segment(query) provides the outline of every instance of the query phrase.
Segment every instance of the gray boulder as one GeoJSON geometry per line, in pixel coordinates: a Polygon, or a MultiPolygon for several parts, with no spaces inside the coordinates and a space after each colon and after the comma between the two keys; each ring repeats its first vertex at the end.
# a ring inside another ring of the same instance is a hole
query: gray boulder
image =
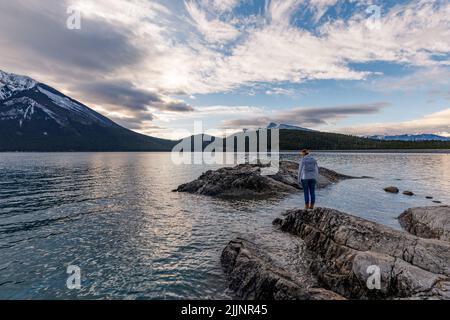
{"type": "MultiPolygon", "coordinates": [[[[262,175],[261,171],[264,166],[255,164],[244,164],[231,168],[223,168],[213,171],[208,171],[203,174],[196,180],[179,186],[174,192],[184,192],[216,197],[245,198],[251,198],[272,196],[286,194],[296,192],[301,188],[297,181],[297,177],[299,164],[292,161],[281,161],[278,172],[273,175],[262,175]]],[[[319,173],[318,188],[323,188],[337,182],[347,179],[352,179],[356,177],[347,176],[325,168],[320,168],[319,173]]]]}
{"type": "Polygon", "coordinates": [[[438,239],[450,242],[450,206],[433,206],[429,207],[414,208],[407,210],[399,216],[399,221],[403,228],[410,233],[423,238],[429,238],[438,239]]]}

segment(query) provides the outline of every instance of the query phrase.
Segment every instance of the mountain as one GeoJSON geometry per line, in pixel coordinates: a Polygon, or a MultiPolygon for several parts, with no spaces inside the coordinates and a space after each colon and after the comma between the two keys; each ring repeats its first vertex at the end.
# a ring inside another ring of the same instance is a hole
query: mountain
{"type": "Polygon", "coordinates": [[[36,81],[28,77],[7,73],[0,70],[0,151],[169,151],[177,142],[145,136],[124,128],[81,103],[42,83],[36,81]]]}
{"type": "Polygon", "coordinates": [[[289,130],[297,130],[302,131],[315,132],[315,130],[313,130],[305,128],[292,125],[284,124],[278,124],[273,122],[268,125],[267,129],[277,129],[284,130],[282,129],[289,130]]]}
{"type": "MultiPolygon", "coordinates": [[[[298,151],[305,148],[317,151],[324,150],[330,151],[335,150],[368,150],[415,150],[438,149],[450,149],[450,141],[396,141],[378,140],[336,133],[331,133],[315,131],[309,131],[282,129],[279,132],[279,147],[281,151],[298,151]]],[[[251,139],[256,139],[257,145],[259,145],[259,136],[263,131],[259,130],[253,131],[248,131],[240,132],[227,137],[226,139],[215,137],[209,137],[202,143],[204,148],[214,141],[226,151],[231,152],[236,151],[237,141],[240,141],[240,148],[246,147],[245,151],[256,151],[250,150],[249,145],[251,139]],[[227,149],[229,146],[236,146],[232,149],[227,149]],[[255,132],[256,136],[249,138],[255,132]]],[[[271,151],[271,139],[269,134],[267,146],[267,150],[271,151]]],[[[193,139],[194,137],[190,137],[190,145],[194,147],[193,139]]],[[[243,153],[243,148],[238,150],[243,153]]],[[[195,136],[201,139],[201,135],[195,136]]],[[[266,150],[259,150],[264,152],[266,150]]],[[[268,133],[264,131],[264,134],[268,133]]]]}
{"type": "MultiPolygon", "coordinates": [[[[28,77],[15,75],[0,71],[0,151],[170,151],[180,141],[172,141],[146,136],[124,128],[81,103],[42,83],[36,81],[28,77]]],[[[268,129],[280,129],[280,150],[298,150],[305,148],[316,150],[361,150],[384,149],[450,149],[450,139],[445,141],[426,141],[415,138],[411,141],[392,141],[385,139],[372,139],[333,133],[326,133],[289,125],[270,123],[268,129]]],[[[229,137],[224,143],[233,141],[244,132],[229,137]]],[[[208,136],[208,141],[203,143],[203,147],[218,138],[208,136]]],[[[193,143],[195,137],[191,137],[193,143]]]]}
{"type": "Polygon", "coordinates": [[[336,133],[318,132],[311,132],[291,130],[280,130],[280,150],[298,150],[305,148],[315,150],[379,150],[408,149],[450,149],[450,141],[400,141],[378,140],[354,136],[336,133]]]}
{"type": "Polygon", "coordinates": [[[392,136],[379,135],[369,136],[368,138],[376,140],[397,141],[450,141],[450,138],[437,135],[433,134],[421,134],[415,135],[406,134],[402,135],[390,135],[392,136]]]}

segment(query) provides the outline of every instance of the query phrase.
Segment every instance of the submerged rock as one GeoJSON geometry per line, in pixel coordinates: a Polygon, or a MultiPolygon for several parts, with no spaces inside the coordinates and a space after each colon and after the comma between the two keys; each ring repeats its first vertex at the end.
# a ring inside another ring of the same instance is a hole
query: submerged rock
{"type": "MultiPolygon", "coordinates": [[[[273,175],[262,175],[261,172],[263,165],[249,164],[244,164],[231,168],[222,168],[215,171],[207,171],[196,180],[178,187],[174,192],[184,192],[219,197],[233,197],[240,198],[263,197],[296,192],[302,188],[297,181],[297,177],[299,164],[292,161],[281,161],[279,171],[273,175]]],[[[347,176],[325,168],[320,168],[319,173],[318,188],[322,188],[345,179],[353,179],[356,177],[347,176]]]]}
{"type": "Polygon", "coordinates": [[[414,196],[415,194],[411,191],[405,191],[404,190],[403,195],[411,196],[414,196]]]}
{"type": "Polygon", "coordinates": [[[438,206],[436,207],[425,207],[409,209],[400,215],[399,221],[403,228],[410,233],[425,238],[439,239],[450,242],[450,206],[438,206]]]}
{"type": "Polygon", "coordinates": [[[331,209],[319,208],[313,210],[290,210],[282,217],[273,221],[286,235],[302,242],[304,249],[294,252],[298,257],[298,262],[308,266],[308,271],[298,271],[294,268],[284,268],[267,257],[265,247],[240,239],[231,242],[224,250],[222,256],[222,264],[230,282],[230,288],[234,290],[239,297],[246,299],[340,299],[344,298],[355,299],[450,299],[450,243],[431,239],[425,239],[331,209]],[[376,283],[377,274],[379,274],[379,286],[368,286],[376,283]]]}
{"type": "Polygon", "coordinates": [[[398,194],[400,190],[396,187],[392,186],[390,187],[388,187],[384,189],[385,192],[398,194]]]}

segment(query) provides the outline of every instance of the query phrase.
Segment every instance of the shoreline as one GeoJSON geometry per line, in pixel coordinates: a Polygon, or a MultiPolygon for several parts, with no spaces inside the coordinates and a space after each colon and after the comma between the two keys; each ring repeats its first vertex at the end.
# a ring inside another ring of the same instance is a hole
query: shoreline
{"type": "Polygon", "coordinates": [[[247,300],[395,300],[399,299],[412,300],[449,300],[450,272],[448,261],[450,256],[449,229],[450,206],[420,207],[409,209],[399,216],[403,223],[403,230],[398,230],[334,209],[319,207],[313,210],[291,209],[285,212],[280,212],[281,216],[273,221],[274,230],[279,231],[277,244],[265,242],[261,239],[249,239],[244,236],[232,239],[222,252],[221,263],[228,280],[229,286],[237,298],[247,300]],[[379,281],[374,283],[374,277],[379,281]]]}
{"type": "MultiPolygon", "coordinates": [[[[416,153],[421,154],[450,154],[450,149],[372,149],[370,150],[318,150],[313,152],[317,154],[324,153],[361,153],[368,154],[372,153],[383,154],[383,153],[387,154],[392,153],[392,154],[405,153],[412,154],[416,153]]],[[[279,153],[286,154],[299,154],[295,151],[282,151],[279,153]]]]}
{"type": "MultiPolygon", "coordinates": [[[[313,150],[311,151],[317,154],[324,153],[358,153],[369,154],[373,153],[382,154],[390,154],[388,153],[397,154],[403,153],[412,154],[416,153],[419,154],[450,154],[450,149],[369,149],[367,150],[313,150]]],[[[0,151],[0,154],[49,154],[47,153],[56,154],[62,154],[91,153],[170,153],[173,151],[0,151]]],[[[282,150],[277,153],[282,154],[294,154],[296,155],[300,152],[296,150],[282,150]]],[[[237,152],[229,152],[232,154],[247,154],[249,153],[237,152]]],[[[199,153],[197,152],[185,152],[188,153],[199,153]]],[[[227,153],[226,151],[221,153],[227,153]]]]}

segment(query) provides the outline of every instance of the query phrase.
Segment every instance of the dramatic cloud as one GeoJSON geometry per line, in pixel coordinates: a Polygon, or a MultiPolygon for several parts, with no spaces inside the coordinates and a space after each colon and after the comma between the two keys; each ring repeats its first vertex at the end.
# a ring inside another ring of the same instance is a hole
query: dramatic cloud
{"type": "Polygon", "coordinates": [[[366,13],[369,3],[361,2],[359,9],[347,20],[337,18],[318,25],[315,30],[308,30],[292,25],[292,16],[304,10],[311,10],[323,12],[329,6],[343,1],[268,0],[262,14],[249,17],[235,17],[216,12],[206,5],[207,1],[186,1],[186,8],[194,25],[203,37],[188,37],[189,45],[173,43],[167,58],[161,61],[161,67],[170,64],[166,71],[160,70],[161,74],[165,75],[159,85],[169,90],[181,90],[192,94],[218,92],[234,90],[244,85],[248,86],[264,82],[271,83],[285,81],[293,83],[300,83],[310,80],[364,80],[373,73],[351,68],[350,63],[365,63],[375,61],[384,61],[415,66],[445,65],[449,63],[449,58],[435,59],[450,51],[450,44],[447,40],[450,36],[448,17],[450,13],[450,6],[443,1],[413,1],[407,5],[395,7],[384,13],[374,21],[370,11],[366,13]],[[171,65],[174,61],[180,64],[178,78],[174,77],[171,65]],[[228,50],[221,50],[224,45],[228,50]]]}
{"type": "MultiPolygon", "coordinates": [[[[447,0],[414,0],[380,4],[380,15],[368,9],[373,1],[331,0],[267,0],[263,1],[213,0],[182,0],[176,1],[142,0],[49,0],[37,1],[18,0],[0,2],[0,70],[29,75],[56,88],[126,124],[130,123],[142,131],[156,119],[173,118],[173,113],[179,113],[178,117],[183,118],[186,113],[196,113],[199,108],[193,108],[187,101],[189,96],[234,93],[245,88],[249,93],[263,85],[268,98],[290,97],[292,92],[283,85],[299,85],[313,81],[371,81],[373,76],[384,77],[367,66],[373,63],[387,63],[414,69],[421,68],[425,73],[450,67],[450,5],[447,0]],[[81,30],[69,30],[66,26],[69,6],[81,10],[81,30]]],[[[349,113],[316,115],[303,112],[296,121],[311,124],[329,123],[358,113],[349,113]]],[[[402,85],[394,81],[375,83],[375,87],[402,85]]],[[[440,92],[448,92],[448,84],[438,88],[440,92]]],[[[210,105],[224,102],[208,101],[210,105]]],[[[295,109],[290,115],[298,115],[295,109]]]]}
{"type": "Polygon", "coordinates": [[[144,50],[132,43],[132,33],[126,26],[103,20],[94,20],[84,16],[82,23],[82,30],[69,30],[66,26],[68,4],[63,1],[47,0],[48,6],[28,1],[1,2],[0,33],[0,44],[2,48],[1,64],[12,66],[27,64],[31,71],[42,70],[42,72],[59,73],[58,78],[80,75],[85,76],[111,72],[125,66],[132,65],[139,62],[144,56],[144,50]]]}
{"type": "Polygon", "coordinates": [[[325,108],[297,108],[286,111],[280,111],[273,115],[268,115],[244,119],[237,119],[223,122],[223,128],[259,127],[265,127],[271,122],[281,123],[294,125],[315,127],[321,125],[326,125],[353,115],[361,115],[374,114],[379,112],[390,104],[384,102],[379,102],[379,103],[355,105],[340,106],[325,108]]]}
{"type": "Polygon", "coordinates": [[[194,111],[193,107],[182,101],[178,100],[169,100],[165,97],[155,92],[137,88],[132,83],[125,81],[116,81],[109,81],[90,83],[85,83],[79,87],[89,100],[98,103],[105,103],[122,107],[134,110],[147,110],[151,108],[158,110],[177,112],[187,112],[194,111]]]}

